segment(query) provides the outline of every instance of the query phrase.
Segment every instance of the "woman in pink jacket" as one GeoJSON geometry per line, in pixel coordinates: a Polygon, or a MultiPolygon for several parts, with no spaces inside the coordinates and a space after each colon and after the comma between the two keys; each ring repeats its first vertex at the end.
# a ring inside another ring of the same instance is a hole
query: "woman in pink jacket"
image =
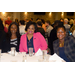
{"type": "Polygon", "coordinates": [[[26,29],[24,29],[28,32],[27,33],[21,36],[20,44],[19,49],[20,52],[24,52],[29,53],[29,48],[33,48],[33,52],[36,53],[40,47],[41,50],[46,50],[47,48],[47,44],[45,39],[41,33],[40,32],[36,32],[37,28],[36,23],[32,22],[28,22],[26,26],[26,29]]]}

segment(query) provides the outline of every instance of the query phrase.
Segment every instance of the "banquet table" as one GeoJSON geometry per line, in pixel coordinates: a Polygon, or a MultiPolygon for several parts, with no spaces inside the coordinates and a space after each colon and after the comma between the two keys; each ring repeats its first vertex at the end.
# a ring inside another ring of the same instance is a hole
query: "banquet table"
{"type": "MultiPolygon", "coordinates": [[[[26,54],[26,61],[23,61],[23,57],[22,53],[17,53],[17,55],[13,56],[11,54],[7,53],[1,53],[0,63],[1,62],[39,62],[39,60],[37,60],[41,57],[39,56],[38,56],[32,55],[34,56],[29,56],[29,54],[26,54]]],[[[48,57],[49,59],[51,55],[48,55],[48,57]]],[[[50,61],[45,61],[48,62],[52,62],[50,61]]],[[[63,61],[62,60],[62,62],[63,62],[63,61]]]]}

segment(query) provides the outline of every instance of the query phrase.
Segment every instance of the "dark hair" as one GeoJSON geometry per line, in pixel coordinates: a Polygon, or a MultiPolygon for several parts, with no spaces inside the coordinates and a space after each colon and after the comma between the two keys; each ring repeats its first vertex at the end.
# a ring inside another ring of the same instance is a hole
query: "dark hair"
{"type": "Polygon", "coordinates": [[[41,18],[37,18],[36,21],[40,19],[41,18]]]}
{"type": "Polygon", "coordinates": [[[25,25],[25,21],[23,20],[18,21],[22,24],[20,25],[25,25]]]}
{"type": "Polygon", "coordinates": [[[15,22],[18,22],[18,19],[16,17],[15,22]]]}
{"type": "Polygon", "coordinates": [[[0,18],[0,30],[4,30],[3,22],[0,18]]]}
{"type": "Polygon", "coordinates": [[[64,26],[60,24],[61,25],[58,25],[56,30],[57,32],[58,28],[63,28],[65,32],[66,30],[65,26],[64,26]]]}
{"type": "Polygon", "coordinates": [[[60,20],[65,20],[62,18],[60,18],[60,20]]]}
{"type": "Polygon", "coordinates": [[[30,25],[34,25],[35,29],[34,33],[35,32],[37,32],[37,26],[35,22],[34,22],[28,21],[30,22],[27,22],[25,30],[26,32],[27,30],[28,29],[30,25]]]}
{"type": "Polygon", "coordinates": [[[33,18],[30,19],[33,20],[33,18]]]}
{"type": "Polygon", "coordinates": [[[40,21],[38,21],[37,24],[42,27],[42,22],[40,21]]]}
{"type": "Polygon", "coordinates": [[[42,23],[45,24],[45,20],[43,19],[41,19],[42,23]]]}
{"type": "Polygon", "coordinates": [[[60,22],[60,20],[55,20],[54,22],[54,26],[58,26],[58,25],[60,22]]]}
{"type": "Polygon", "coordinates": [[[51,25],[51,23],[48,19],[46,22],[47,23],[50,25],[51,25]]]}
{"type": "Polygon", "coordinates": [[[11,33],[10,29],[13,24],[15,24],[17,26],[17,30],[16,35],[18,39],[20,36],[19,30],[19,26],[16,22],[12,22],[9,26],[7,36],[8,41],[10,39],[12,34],[11,33]]]}

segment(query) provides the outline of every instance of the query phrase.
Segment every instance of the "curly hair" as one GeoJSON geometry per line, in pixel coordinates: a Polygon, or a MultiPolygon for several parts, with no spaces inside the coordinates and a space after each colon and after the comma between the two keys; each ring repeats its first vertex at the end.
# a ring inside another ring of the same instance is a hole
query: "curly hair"
{"type": "Polygon", "coordinates": [[[26,32],[27,30],[29,27],[29,26],[34,25],[35,29],[34,33],[35,32],[36,34],[37,30],[37,26],[35,22],[30,22],[32,21],[28,22],[27,22],[25,30],[26,32]]]}

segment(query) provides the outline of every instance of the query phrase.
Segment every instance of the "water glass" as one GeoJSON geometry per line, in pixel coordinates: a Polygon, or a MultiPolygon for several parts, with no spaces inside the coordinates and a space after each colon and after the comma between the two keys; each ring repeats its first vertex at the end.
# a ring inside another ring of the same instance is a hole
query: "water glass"
{"type": "Polygon", "coordinates": [[[11,47],[11,55],[15,56],[15,47],[11,47]]]}
{"type": "Polygon", "coordinates": [[[26,62],[27,58],[26,56],[26,52],[22,52],[22,54],[23,60],[21,61],[26,62]]]}
{"type": "Polygon", "coordinates": [[[29,56],[33,56],[33,48],[29,48],[29,56]]]}
{"type": "Polygon", "coordinates": [[[43,51],[43,58],[44,60],[47,54],[47,50],[43,50],[42,53],[43,51]]]}

